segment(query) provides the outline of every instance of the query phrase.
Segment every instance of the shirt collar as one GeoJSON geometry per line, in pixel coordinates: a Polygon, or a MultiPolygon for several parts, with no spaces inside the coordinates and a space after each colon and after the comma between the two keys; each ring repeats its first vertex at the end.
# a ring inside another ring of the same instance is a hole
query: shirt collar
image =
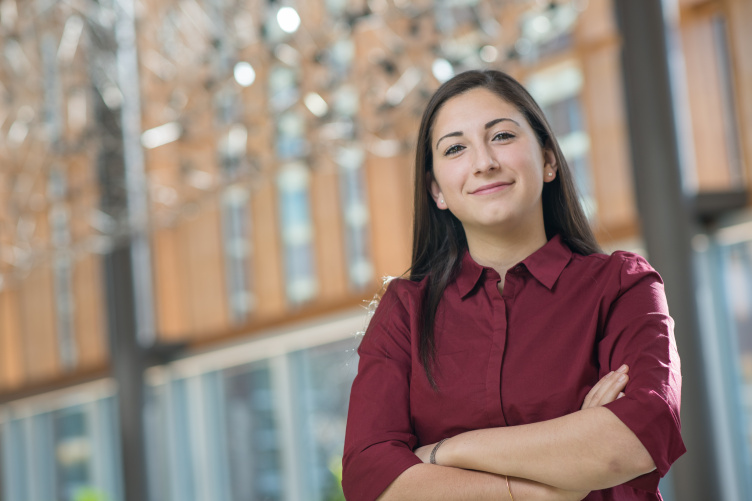
{"type": "MultiPolygon", "coordinates": [[[[552,289],[562,272],[571,259],[572,251],[562,240],[561,235],[556,235],[539,249],[519,263],[525,266],[528,270],[539,282],[550,290],[552,289]]],[[[459,289],[460,297],[464,299],[475,287],[487,268],[495,274],[495,270],[481,266],[472,259],[468,250],[466,250],[462,260],[460,273],[457,278],[457,284],[459,289]]]]}

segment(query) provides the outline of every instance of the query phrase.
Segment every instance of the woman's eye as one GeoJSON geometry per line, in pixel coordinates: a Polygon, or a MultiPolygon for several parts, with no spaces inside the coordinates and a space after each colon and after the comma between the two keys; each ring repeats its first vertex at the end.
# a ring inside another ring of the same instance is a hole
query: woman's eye
{"type": "Polygon", "coordinates": [[[446,156],[452,155],[457,153],[463,149],[464,147],[460,145],[453,145],[446,150],[444,154],[446,156]]]}
{"type": "Polygon", "coordinates": [[[496,134],[493,139],[496,140],[502,140],[502,141],[511,139],[515,136],[514,135],[508,132],[501,132],[497,134],[496,134]]]}

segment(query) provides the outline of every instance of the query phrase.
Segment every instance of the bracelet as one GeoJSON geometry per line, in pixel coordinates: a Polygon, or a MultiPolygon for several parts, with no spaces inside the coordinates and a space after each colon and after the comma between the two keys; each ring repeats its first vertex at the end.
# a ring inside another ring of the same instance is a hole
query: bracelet
{"type": "Polygon", "coordinates": [[[512,495],[510,487],[509,480],[507,475],[505,475],[506,483],[510,499],[512,500],[510,501],[514,501],[513,495],[512,495]]]}
{"type": "Polygon", "coordinates": [[[439,448],[448,438],[444,438],[436,444],[431,452],[430,457],[430,464],[437,464],[435,456],[437,451],[439,448]]]}

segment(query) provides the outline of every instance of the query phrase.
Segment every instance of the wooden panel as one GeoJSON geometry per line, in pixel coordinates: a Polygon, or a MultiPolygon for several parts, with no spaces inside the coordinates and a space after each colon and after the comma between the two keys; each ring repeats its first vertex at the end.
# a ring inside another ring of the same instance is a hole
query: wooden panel
{"type": "Polygon", "coordinates": [[[730,159],[726,148],[724,136],[726,132],[723,114],[724,108],[721,94],[722,90],[716,58],[716,47],[710,18],[700,18],[685,23],[681,28],[682,39],[687,77],[687,81],[694,148],[697,188],[701,190],[721,190],[731,187],[729,163],[730,159]]]}
{"type": "Polygon", "coordinates": [[[182,270],[186,279],[185,284],[187,296],[186,312],[191,320],[190,330],[192,334],[207,332],[218,332],[229,326],[227,296],[225,287],[222,242],[220,227],[220,216],[217,200],[210,199],[202,203],[197,209],[195,215],[180,225],[180,246],[187,254],[187,265],[182,270]]]}
{"type": "Polygon", "coordinates": [[[106,328],[105,310],[106,306],[104,302],[105,293],[101,259],[98,255],[87,254],[75,263],[73,274],[73,288],[75,311],[74,326],[79,369],[87,369],[93,367],[101,367],[108,358],[108,334],[106,328]]]}
{"type": "Polygon", "coordinates": [[[610,38],[618,31],[615,20],[613,0],[596,0],[588,3],[587,8],[580,14],[575,27],[575,38],[578,44],[589,44],[604,39],[610,38]]]}
{"type": "Polygon", "coordinates": [[[177,340],[183,338],[189,330],[189,321],[185,314],[184,301],[184,294],[185,290],[180,270],[186,270],[186,266],[181,266],[185,257],[185,252],[179,250],[176,228],[168,227],[159,229],[152,234],[152,260],[154,264],[154,285],[156,309],[156,322],[158,334],[162,340],[177,340]]]}
{"type": "Polygon", "coordinates": [[[5,390],[16,388],[21,384],[23,377],[23,361],[21,347],[21,333],[19,325],[17,298],[15,289],[7,288],[0,290],[0,389],[5,390]]]}
{"type": "Polygon", "coordinates": [[[282,267],[282,252],[279,234],[279,223],[275,185],[267,179],[259,179],[253,187],[250,203],[252,219],[251,235],[253,240],[252,265],[252,278],[251,283],[256,299],[257,310],[252,315],[262,317],[278,315],[285,311],[286,305],[282,267]]]}
{"type": "Polygon", "coordinates": [[[736,98],[736,107],[738,119],[741,129],[739,135],[742,151],[743,164],[746,172],[747,186],[752,190],[752,58],[749,53],[752,42],[752,3],[748,0],[727,0],[730,46],[732,65],[734,69],[736,98]]]}
{"type": "Polygon", "coordinates": [[[370,211],[372,224],[373,257],[376,281],[385,276],[395,276],[403,274],[410,265],[412,244],[413,180],[412,158],[408,154],[390,158],[366,157],[366,176],[368,187],[370,211]]]}
{"type": "Polygon", "coordinates": [[[343,219],[341,210],[337,172],[334,167],[323,167],[313,172],[311,186],[311,202],[314,222],[316,269],[319,288],[318,299],[326,300],[342,296],[347,293],[347,281],[346,270],[347,262],[344,250],[343,229],[343,219]]]}
{"type": "Polygon", "coordinates": [[[18,298],[20,317],[20,334],[23,341],[23,357],[27,380],[31,382],[52,377],[60,372],[55,320],[56,316],[54,303],[52,274],[49,265],[43,264],[33,268],[25,279],[19,282],[18,288],[19,294],[18,298]]]}
{"type": "Polygon", "coordinates": [[[590,139],[590,150],[594,189],[598,210],[598,223],[606,233],[611,228],[616,229],[626,226],[633,227],[637,218],[631,173],[631,164],[628,146],[628,134],[624,107],[619,56],[619,45],[603,46],[596,51],[588,53],[583,59],[584,84],[582,94],[582,100],[587,119],[587,126],[590,139]]]}
{"type": "Polygon", "coordinates": [[[695,8],[712,3],[716,3],[716,0],[679,0],[679,4],[681,8],[695,8]]]}

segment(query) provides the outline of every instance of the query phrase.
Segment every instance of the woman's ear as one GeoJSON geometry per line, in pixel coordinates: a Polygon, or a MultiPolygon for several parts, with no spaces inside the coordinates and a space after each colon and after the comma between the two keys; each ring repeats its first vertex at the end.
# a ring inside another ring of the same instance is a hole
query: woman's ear
{"type": "Polygon", "coordinates": [[[558,166],[555,153],[552,148],[547,147],[543,149],[544,165],[544,182],[550,182],[557,178],[558,166]]]}
{"type": "Polygon", "coordinates": [[[434,178],[430,170],[426,175],[426,180],[428,187],[429,192],[434,200],[438,208],[442,210],[447,208],[443,195],[440,188],[438,184],[434,178]]]}

